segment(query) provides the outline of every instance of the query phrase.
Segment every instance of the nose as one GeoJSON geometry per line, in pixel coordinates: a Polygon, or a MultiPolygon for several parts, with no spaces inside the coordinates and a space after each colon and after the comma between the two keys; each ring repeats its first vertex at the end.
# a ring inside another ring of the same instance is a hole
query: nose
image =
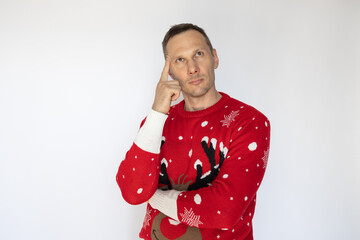
{"type": "Polygon", "coordinates": [[[195,62],[197,61],[191,60],[189,61],[188,62],[188,75],[190,75],[190,76],[198,73],[199,71],[198,64],[195,62]]]}

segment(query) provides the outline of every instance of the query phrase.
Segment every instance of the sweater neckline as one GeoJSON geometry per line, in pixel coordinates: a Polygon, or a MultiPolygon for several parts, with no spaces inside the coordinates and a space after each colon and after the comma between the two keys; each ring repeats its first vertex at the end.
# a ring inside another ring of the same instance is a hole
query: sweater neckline
{"type": "Polygon", "coordinates": [[[185,103],[183,99],[178,105],[178,114],[184,117],[201,117],[211,113],[215,112],[225,105],[226,102],[230,99],[229,95],[226,94],[222,92],[219,92],[222,96],[220,100],[213,105],[205,109],[196,111],[187,111],[184,109],[184,105],[185,103]]]}

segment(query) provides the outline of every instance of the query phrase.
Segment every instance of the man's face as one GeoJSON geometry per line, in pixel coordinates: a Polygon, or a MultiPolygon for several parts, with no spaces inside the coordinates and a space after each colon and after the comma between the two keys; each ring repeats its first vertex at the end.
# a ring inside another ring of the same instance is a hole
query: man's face
{"type": "Polygon", "coordinates": [[[179,81],[184,97],[200,97],[205,95],[210,90],[215,90],[215,74],[214,69],[217,68],[219,61],[215,48],[212,55],[210,48],[206,43],[206,41],[202,34],[194,30],[188,30],[171,38],[166,46],[167,54],[171,63],[170,68],[170,74],[174,79],[179,81]]]}

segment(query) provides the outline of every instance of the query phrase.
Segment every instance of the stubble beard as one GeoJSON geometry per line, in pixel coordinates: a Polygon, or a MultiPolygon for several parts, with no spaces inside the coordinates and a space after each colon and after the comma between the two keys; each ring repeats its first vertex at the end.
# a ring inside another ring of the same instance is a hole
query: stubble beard
{"type": "MultiPolygon", "coordinates": [[[[207,81],[204,83],[206,84],[202,86],[203,82],[199,85],[201,86],[192,86],[189,84],[187,84],[191,86],[188,87],[181,86],[183,94],[189,97],[196,98],[202,97],[208,93],[214,86],[214,80],[211,80],[205,77],[201,77],[195,77],[197,78],[203,78],[203,81],[207,81]]],[[[187,81],[187,82],[191,81],[191,79],[187,81]]]]}

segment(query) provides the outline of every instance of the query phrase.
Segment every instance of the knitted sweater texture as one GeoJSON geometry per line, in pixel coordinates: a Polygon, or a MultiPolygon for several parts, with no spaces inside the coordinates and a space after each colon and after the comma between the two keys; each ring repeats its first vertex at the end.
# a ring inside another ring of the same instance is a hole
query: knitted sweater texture
{"type": "Polygon", "coordinates": [[[142,228],[139,236],[144,239],[212,240],[225,239],[249,240],[253,238],[252,221],[254,214],[256,199],[256,193],[261,183],[266,169],[269,152],[270,134],[270,124],[268,120],[261,112],[246,104],[230,97],[222,92],[222,97],[216,104],[206,109],[192,112],[184,110],[184,101],[172,107],[167,115],[152,111],[142,123],[139,133],[134,143],[121,163],[117,175],[117,182],[120,188],[124,199],[131,204],[139,204],[148,201],[146,213],[142,228]]]}

